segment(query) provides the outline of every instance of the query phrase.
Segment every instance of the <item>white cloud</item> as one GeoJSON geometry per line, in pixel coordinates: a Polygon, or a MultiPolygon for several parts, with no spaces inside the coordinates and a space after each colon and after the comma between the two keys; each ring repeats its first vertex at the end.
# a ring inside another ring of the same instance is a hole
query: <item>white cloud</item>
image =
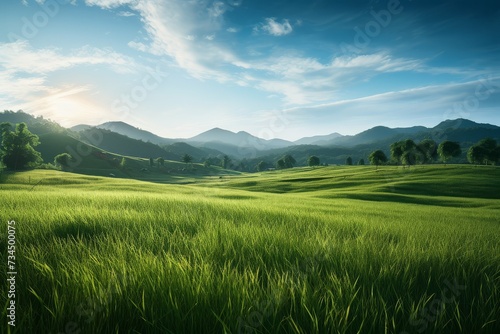
{"type": "Polygon", "coordinates": [[[250,64],[251,69],[262,72],[257,78],[258,88],[283,95],[285,100],[289,104],[304,104],[337,99],[339,91],[353,83],[369,79],[381,73],[413,70],[422,65],[418,61],[392,57],[385,53],[347,57],[345,56],[335,58],[329,63],[322,63],[313,57],[289,56],[272,57],[250,64]]]}
{"type": "Polygon", "coordinates": [[[100,49],[87,46],[76,50],[67,55],[63,55],[59,50],[52,48],[48,48],[36,50],[26,41],[19,40],[11,43],[0,43],[0,53],[2,56],[0,59],[0,66],[4,67],[7,71],[42,74],[80,65],[96,65],[103,64],[108,65],[117,72],[124,73],[129,73],[136,70],[137,66],[131,58],[115,52],[109,49],[100,49]]]}
{"type": "Polygon", "coordinates": [[[109,9],[132,4],[136,1],[133,0],[85,0],[85,3],[90,6],[98,6],[102,8],[109,9]]]}
{"type": "MultiPolygon", "coordinates": [[[[314,103],[338,99],[339,92],[352,84],[368,80],[381,73],[403,71],[421,71],[423,67],[421,62],[410,59],[394,58],[388,51],[371,54],[338,57],[326,62],[312,57],[304,56],[302,52],[290,49],[281,50],[280,56],[266,56],[265,51],[251,55],[246,59],[238,53],[243,49],[240,44],[237,49],[222,38],[215,38],[221,30],[237,32],[236,27],[224,27],[224,14],[233,7],[239,5],[221,1],[195,0],[144,1],[108,0],[85,0],[89,3],[108,9],[128,4],[131,10],[139,15],[148,36],[148,40],[128,42],[131,48],[159,56],[168,56],[180,67],[196,78],[203,80],[216,80],[220,82],[231,82],[240,86],[248,86],[279,95],[288,105],[314,103]]],[[[289,34],[294,30],[288,19],[267,18],[265,22],[256,27],[256,31],[274,36],[283,36],[289,34]]],[[[252,40],[243,42],[247,50],[252,50],[252,40]]]]}
{"type": "Polygon", "coordinates": [[[118,15],[124,17],[130,17],[135,16],[135,14],[129,11],[122,11],[118,12],[118,15]]]}
{"type": "MultiPolygon", "coordinates": [[[[70,84],[61,83],[59,79],[54,81],[53,73],[63,71],[82,66],[89,66],[104,65],[118,73],[134,73],[143,68],[135,63],[132,59],[111,50],[100,49],[87,46],[73,51],[68,54],[63,54],[61,50],[51,48],[35,49],[26,41],[18,41],[10,43],[0,43],[0,88],[1,86],[0,99],[4,106],[10,109],[22,109],[46,115],[57,112],[73,115],[77,109],[83,112],[90,102],[82,97],[75,98],[74,96],[92,92],[94,88],[85,84],[79,84],[74,81],[70,84]],[[64,109],[62,105],[70,106],[74,109],[64,109]],[[75,107],[80,104],[80,108],[75,107]]],[[[94,106],[93,111],[102,111],[104,116],[106,111],[94,106]]]]}
{"type": "Polygon", "coordinates": [[[143,43],[139,42],[131,41],[126,44],[131,48],[142,52],[148,52],[149,50],[148,46],[143,43]]]}
{"type": "Polygon", "coordinates": [[[214,2],[212,6],[208,8],[209,15],[216,18],[221,16],[226,12],[227,8],[225,4],[225,3],[218,1],[216,2],[214,2]]]}
{"type": "Polygon", "coordinates": [[[232,33],[237,33],[238,31],[239,30],[233,27],[231,27],[229,28],[225,31],[232,33]]]}
{"type": "Polygon", "coordinates": [[[137,49],[144,50],[145,48],[154,55],[167,55],[174,59],[178,66],[186,70],[194,77],[201,79],[215,79],[221,81],[226,81],[230,80],[231,75],[223,68],[229,66],[237,67],[242,63],[232,52],[221,45],[212,43],[216,34],[222,27],[222,16],[225,9],[218,1],[214,3],[205,10],[201,10],[203,4],[207,5],[205,1],[187,1],[173,0],[166,2],[138,2],[130,7],[140,14],[145,29],[151,40],[148,45],[135,43],[128,44],[137,49]],[[198,36],[206,36],[202,39],[196,37],[198,36]]]}
{"type": "Polygon", "coordinates": [[[275,36],[282,36],[290,34],[293,30],[292,26],[289,21],[288,19],[285,19],[280,23],[276,21],[276,18],[268,18],[267,17],[265,25],[264,23],[257,27],[257,31],[261,30],[268,33],[269,34],[275,36]]]}

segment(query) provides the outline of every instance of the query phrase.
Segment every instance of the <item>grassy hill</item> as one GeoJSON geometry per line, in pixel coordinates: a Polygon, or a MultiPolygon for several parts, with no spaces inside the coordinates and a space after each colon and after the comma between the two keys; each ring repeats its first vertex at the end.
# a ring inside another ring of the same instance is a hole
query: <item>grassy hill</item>
{"type": "Polygon", "coordinates": [[[79,132],[79,139],[90,144],[93,144],[104,150],[122,155],[139,157],[144,158],[149,158],[151,157],[155,159],[159,157],[169,160],[175,160],[180,161],[181,157],[180,155],[169,153],[157,145],[152,143],[130,138],[126,136],[104,129],[92,128],[79,132]]]}
{"type": "Polygon", "coordinates": [[[187,165],[178,161],[165,160],[164,166],[158,166],[157,162],[152,168],[148,159],[135,157],[125,156],[107,151],[97,147],[82,142],[64,133],[51,133],[39,136],[41,144],[36,149],[40,151],[45,162],[53,162],[55,155],[62,153],[68,153],[74,158],[69,167],[64,167],[65,171],[89,175],[102,176],[112,176],[120,178],[127,178],[151,181],[165,183],[189,183],[202,176],[236,175],[238,172],[225,170],[216,166],[205,167],[200,164],[191,164],[187,165]],[[125,166],[121,165],[123,157],[125,160],[125,166]]]}
{"type": "Polygon", "coordinates": [[[344,198],[359,198],[364,194],[371,194],[365,198],[384,200],[384,194],[391,194],[395,196],[421,196],[434,197],[438,196],[500,199],[500,177],[500,168],[496,167],[465,165],[420,165],[409,168],[398,166],[384,166],[377,169],[373,166],[304,167],[289,170],[266,172],[255,174],[247,174],[229,179],[221,186],[229,188],[242,189],[260,192],[283,193],[296,193],[307,192],[315,196],[326,196],[344,198]],[[466,193],[463,189],[467,189],[466,193]]]}
{"type": "MultiPolygon", "coordinates": [[[[189,185],[172,185],[41,170],[3,175],[0,185],[2,221],[16,220],[17,320],[13,333],[24,333],[26,328],[42,328],[49,333],[65,332],[69,326],[84,333],[470,333],[498,333],[500,329],[500,242],[498,182],[500,169],[491,167],[429,166],[409,169],[361,167],[299,169],[229,177],[200,177],[189,185]]],[[[0,238],[0,249],[7,249],[7,238],[0,238]]],[[[1,261],[7,262],[6,252],[1,252],[1,261]]],[[[7,285],[3,284],[0,289],[5,297],[7,285]]]]}

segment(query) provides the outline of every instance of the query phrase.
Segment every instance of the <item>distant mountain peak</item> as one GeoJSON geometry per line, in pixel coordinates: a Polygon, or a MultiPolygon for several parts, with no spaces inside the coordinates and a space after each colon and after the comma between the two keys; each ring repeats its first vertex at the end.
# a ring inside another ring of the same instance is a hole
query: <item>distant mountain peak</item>
{"type": "Polygon", "coordinates": [[[492,128],[497,128],[496,126],[489,124],[477,123],[467,119],[460,118],[452,120],[448,119],[444,121],[443,121],[433,128],[434,129],[439,129],[443,130],[450,129],[458,129],[479,128],[477,127],[485,128],[494,129],[492,128]]]}

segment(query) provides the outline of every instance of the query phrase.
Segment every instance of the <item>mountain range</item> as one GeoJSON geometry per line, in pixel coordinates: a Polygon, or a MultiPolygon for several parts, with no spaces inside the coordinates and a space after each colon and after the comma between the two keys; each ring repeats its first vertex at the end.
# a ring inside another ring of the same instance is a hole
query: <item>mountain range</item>
{"type": "MultiPolygon", "coordinates": [[[[53,162],[53,154],[58,153],[53,146],[58,143],[57,150],[64,150],[64,143],[77,141],[119,155],[145,158],[158,157],[179,162],[185,154],[191,155],[196,163],[211,159],[216,165],[225,154],[231,158],[234,168],[244,171],[255,171],[255,165],[261,161],[267,162],[270,167],[283,155],[292,154],[300,165],[306,165],[308,156],[317,155],[322,162],[330,164],[343,164],[349,155],[355,162],[361,159],[367,160],[368,155],[374,150],[381,149],[389,155],[389,147],[393,142],[405,139],[412,139],[417,142],[426,139],[432,139],[439,143],[446,140],[459,142],[464,152],[477,141],[487,137],[500,141],[500,126],[478,123],[465,119],[446,120],[431,128],[416,126],[404,128],[391,128],[383,126],[377,126],[355,135],[347,136],[334,132],[330,134],[302,138],[293,142],[280,139],[265,140],[243,131],[237,132],[216,128],[207,131],[190,138],[165,138],[123,122],[108,122],[95,126],[79,125],[66,129],[54,122],[22,112],[0,112],[0,122],[18,123],[23,122],[27,123],[31,131],[39,136],[42,143],[39,147],[45,162],[53,162]],[[92,139],[97,128],[99,141],[92,139]]],[[[465,161],[465,154],[458,161],[465,161]]]]}
{"type": "MultiPolygon", "coordinates": [[[[438,142],[450,137],[457,141],[469,144],[483,138],[486,134],[494,138],[498,138],[499,126],[474,122],[466,119],[445,120],[432,128],[421,126],[416,126],[404,128],[391,128],[383,126],[377,126],[355,135],[342,135],[336,132],[326,135],[321,135],[310,137],[305,137],[292,142],[287,140],[277,139],[266,140],[242,131],[236,133],[219,128],[214,128],[190,138],[164,138],[150,132],[132,126],[123,122],[108,122],[96,126],[96,128],[108,130],[136,139],[160,145],[164,145],[179,142],[184,142],[196,147],[210,148],[221,151],[231,151],[233,155],[245,157],[245,151],[264,151],[285,148],[298,145],[313,145],[325,147],[355,147],[361,145],[367,145],[409,137],[416,140],[430,138],[438,142]]],[[[86,125],[78,125],[69,129],[78,132],[93,127],[86,125]]]]}

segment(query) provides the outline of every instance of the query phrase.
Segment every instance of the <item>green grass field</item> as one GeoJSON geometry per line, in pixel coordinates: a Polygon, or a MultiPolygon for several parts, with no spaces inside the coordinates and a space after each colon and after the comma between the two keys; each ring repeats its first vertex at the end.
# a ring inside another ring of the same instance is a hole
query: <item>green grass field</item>
{"type": "MultiPolygon", "coordinates": [[[[420,166],[411,168],[354,166],[350,167],[298,168],[291,170],[232,176],[195,178],[186,186],[40,170],[4,175],[0,188],[0,216],[3,223],[0,247],[3,264],[7,263],[7,221],[16,220],[16,327],[8,327],[12,333],[387,333],[500,333],[500,168],[464,166],[420,166]]],[[[1,284],[3,303],[1,332],[7,332],[7,284],[1,284]]]]}

